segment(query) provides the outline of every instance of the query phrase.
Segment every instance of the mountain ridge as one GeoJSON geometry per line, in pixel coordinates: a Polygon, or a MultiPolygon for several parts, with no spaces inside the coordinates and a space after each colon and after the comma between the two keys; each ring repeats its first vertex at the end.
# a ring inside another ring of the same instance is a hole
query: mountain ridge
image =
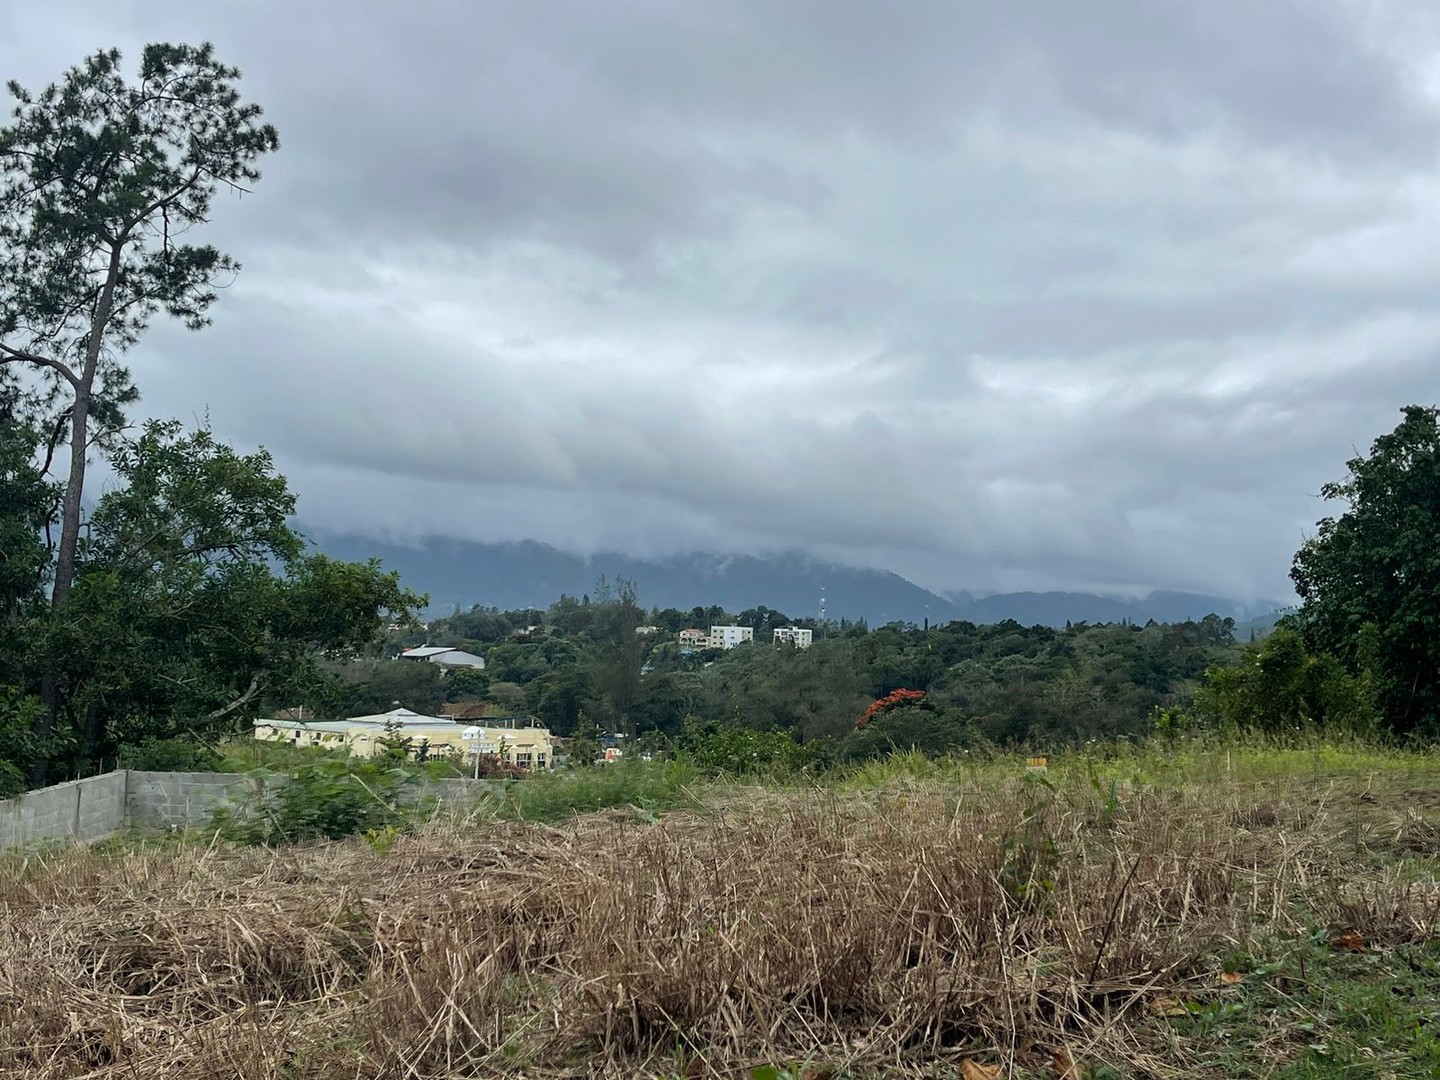
{"type": "Polygon", "coordinates": [[[1241,620],[1267,614],[1275,605],[1247,605],[1222,597],[1162,590],[1136,600],[1077,592],[1021,592],[980,595],[958,590],[942,593],[928,590],[891,571],[851,567],[796,552],[760,556],[695,552],[650,559],[608,551],[581,557],[536,540],[491,543],[432,536],[411,543],[308,530],[325,554],[351,561],[379,557],[387,569],[398,570],[407,586],[429,594],[434,615],[479,605],[507,608],[545,608],[564,594],[579,596],[592,592],[599,577],[634,581],[643,606],[686,609],[715,605],[735,613],[764,603],[795,618],[817,617],[823,590],[828,618],[866,619],[872,626],[894,621],[941,623],[956,619],[988,624],[1013,619],[1025,625],[1063,626],[1068,622],[1176,622],[1213,613],[1241,620]]]}

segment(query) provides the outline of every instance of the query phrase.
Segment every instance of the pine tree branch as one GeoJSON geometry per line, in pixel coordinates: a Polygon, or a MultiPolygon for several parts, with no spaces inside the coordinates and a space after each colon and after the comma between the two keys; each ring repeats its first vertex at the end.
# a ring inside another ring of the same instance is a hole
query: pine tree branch
{"type": "Polygon", "coordinates": [[[22,350],[15,349],[0,342],[0,364],[19,362],[28,363],[53,369],[69,382],[71,386],[78,389],[80,385],[80,379],[68,365],[56,359],[41,356],[22,350]]]}

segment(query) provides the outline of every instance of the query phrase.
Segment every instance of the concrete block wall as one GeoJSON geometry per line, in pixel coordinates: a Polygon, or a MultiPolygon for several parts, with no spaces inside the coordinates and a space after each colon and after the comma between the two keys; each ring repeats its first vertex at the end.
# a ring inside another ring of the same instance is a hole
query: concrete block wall
{"type": "MultiPolygon", "coordinates": [[[[233,807],[253,794],[262,792],[267,781],[266,777],[219,773],[182,773],[127,770],[125,799],[128,810],[128,826],[136,828],[202,827],[208,823],[214,811],[222,807],[233,807]]],[[[285,777],[271,777],[268,783],[284,783],[285,777]]]]}
{"type": "MultiPolygon", "coordinates": [[[[122,770],[38,790],[0,803],[0,851],[49,842],[100,840],[130,827],[147,830],[206,826],[217,808],[235,806],[264,792],[267,786],[288,783],[288,776],[269,777],[219,773],[185,773],[122,770]]],[[[427,781],[416,794],[436,797],[446,806],[462,807],[487,791],[503,789],[503,781],[447,779],[427,781]]]]}
{"type": "Polygon", "coordinates": [[[100,838],[122,830],[126,825],[127,808],[126,795],[126,775],[121,771],[103,774],[77,783],[80,788],[77,833],[80,838],[100,838]]]}
{"type": "Polygon", "coordinates": [[[126,775],[123,770],[33,791],[0,803],[0,850],[50,842],[98,839],[122,830],[126,824],[126,775]]]}
{"type": "Polygon", "coordinates": [[[505,781],[483,779],[479,780],[459,778],[430,779],[422,789],[421,796],[432,796],[447,804],[460,805],[477,799],[487,792],[504,790],[505,781]]]}

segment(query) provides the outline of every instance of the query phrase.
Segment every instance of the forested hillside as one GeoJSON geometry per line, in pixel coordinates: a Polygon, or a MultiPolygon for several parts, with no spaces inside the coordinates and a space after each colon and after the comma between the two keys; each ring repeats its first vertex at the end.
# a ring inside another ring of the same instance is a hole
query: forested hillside
{"type": "Polygon", "coordinates": [[[828,753],[859,757],[900,747],[942,751],[984,743],[1061,742],[1142,734],[1151,729],[1155,709],[1185,705],[1206,668],[1236,657],[1232,621],[1215,616],[1174,625],[1078,624],[1058,629],[1007,622],[984,626],[958,621],[927,629],[902,622],[874,629],[845,621],[822,628],[810,649],[772,645],[772,628],[791,624],[784,614],[765,607],[728,614],[719,608],[644,610],[629,584],[595,598],[563,598],[544,611],[475,608],[431,623],[427,632],[394,636],[391,648],[420,643],[461,646],[486,656],[487,669],[443,675],[431,665],[378,660],[340,670],[332,694],[312,697],[309,706],[322,712],[385,705],[389,696],[419,710],[436,709],[444,697],[488,701],[498,710],[533,713],[559,734],[623,732],[651,746],[684,740],[709,727],[791,735],[800,743],[826,742],[828,753]],[[733,622],[756,628],[756,642],[731,649],[682,650],[675,637],[681,628],[733,622]],[[899,689],[922,690],[926,697],[857,732],[854,725],[872,701],[899,689]]]}

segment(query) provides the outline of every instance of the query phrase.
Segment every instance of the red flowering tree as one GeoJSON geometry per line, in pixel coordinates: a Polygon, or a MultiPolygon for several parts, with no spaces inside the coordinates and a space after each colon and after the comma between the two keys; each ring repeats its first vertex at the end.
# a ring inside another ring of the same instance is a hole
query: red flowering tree
{"type": "Polygon", "coordinates": [[[904,705],[917,704],[927,696],[924,691],[901,688],[873,702],[855,724],[855,730],[861,730],[876,716],[904,705]]]}

